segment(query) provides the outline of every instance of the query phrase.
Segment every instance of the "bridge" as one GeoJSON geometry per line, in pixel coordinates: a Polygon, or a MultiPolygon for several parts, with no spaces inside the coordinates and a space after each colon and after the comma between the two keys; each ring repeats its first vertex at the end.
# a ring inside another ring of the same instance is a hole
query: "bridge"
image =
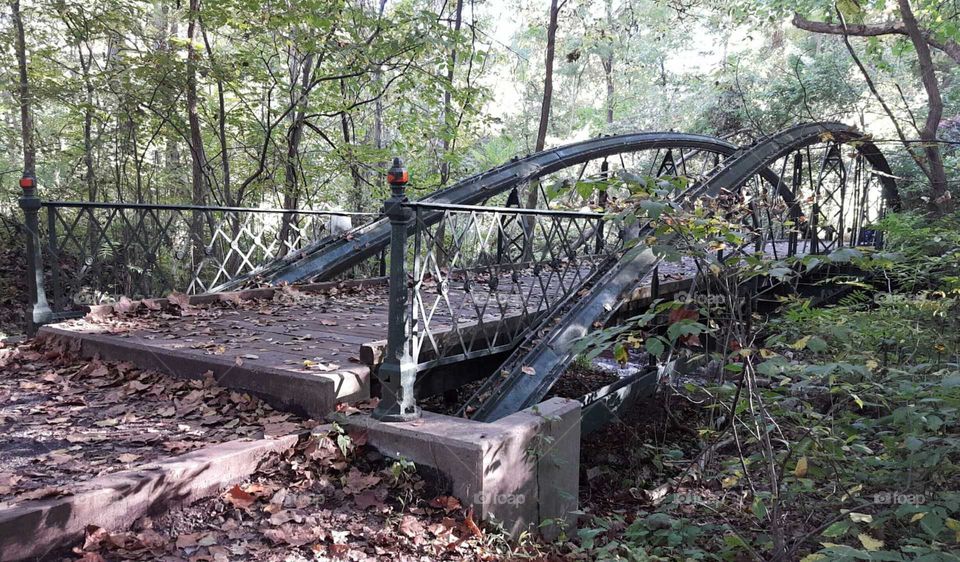
{"type": "MultiPolygon", "coordinates": [[[[383,421],[413,420],[421,415],[420,400],[476,382],[455,414],[488,423],[540,403],[577,355],[576,341],[655,299],[688,289],[702,277],[692,260],[666,261],[664,248],[677,242],[668,238],[651,243],[655,225],[629,219],[636,204],[691,208],[705,201],[746,209],[737,218],[744,235],[712,259],[725,260],[736,255],[762,255],[775,260],[879,242],[870,224],[900,203],[893,174],[879,149],[854,129],[836,122],[797,125],[743,147],[709,136],[679,133],[642,133],[602,137],[519,158],[416,200],[409,199],[407,174],[397,159],[387,176],[391,191],[380,213],[41,201],[31,186],[21,199],[29,231],[31,318],[41,335],[77,353],[126,361],[175,374],[213,374],[223,385],[256,393],[284,408],[323,418],[342,403],[380,396],[373,416],[383,421]],[[332,217],[347,217],[356,224],[344,232],[331,232],[332,217]]],[[[626,379],[584,400],[601,400],[636,380],[626,379]]]]}

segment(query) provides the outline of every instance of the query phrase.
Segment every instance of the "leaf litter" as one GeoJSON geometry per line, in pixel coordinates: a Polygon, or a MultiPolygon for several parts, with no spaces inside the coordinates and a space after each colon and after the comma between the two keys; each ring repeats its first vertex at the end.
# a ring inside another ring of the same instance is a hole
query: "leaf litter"
{"type": "Polygon", "coordinates": [[[256,397],[219,387],[209,372],[197,380],[186,380],[136,368],[131,363],[77,359],[55,347],[33,343],[0,348],[0,431],[5,437],[0,443],[0,505],[67,494],[81,481],[190,451],[201,446],[242,438],[287,435],[316,425],[291,414],[276,411],[256,397]]]}
{"type": "Polygon", "coordinates": [[[226,490],[223,494],[154,518],[146,517],[137,521],[129,532],[113,532],[95,527],[88,528],[86,540],[72,548],[76,560],[115,560],[216,561],[239,560],[287,561],[328,560],[392,560],[500,560],[514,557],[502,546],[493,546],[488,534],[474,521],[472,509],[465,509],[456,497],[434,494],[410,463],[393,462],[365,445],[365,434],[356,431],[349,434],[336,425],[319,428],[288,451],[267,458],[253,477],[226,490]]]}

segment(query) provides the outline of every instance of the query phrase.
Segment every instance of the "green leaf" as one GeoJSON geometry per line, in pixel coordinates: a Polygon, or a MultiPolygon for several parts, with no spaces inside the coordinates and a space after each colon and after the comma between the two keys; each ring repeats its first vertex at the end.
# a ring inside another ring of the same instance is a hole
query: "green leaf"
{"type": "Polygon", "coordinates": [[[851,522],[845,520],[841,520],[833,523],[822,532],[822,535],[829,538],[836,538],[845,534],[851,528],[851,522]]]}
{"type": "Polygon", "coordinates": [[[614,358],[618,363],[622,365],[626,364],[629,360],[629,354],[625,346],[621,343],[617,343],[614,347],[613,352],[614,358]]]}
{"type": "Polygon", "coordinates": [[[758,520],[763,521],[767,518],[767,509],[764,504],[760,498],[755,498],[752,504],[751,509],[753,513],[758,520]]]}
{"type": "Polygon", "coordinates": [[[660,338],[655,336],[647,339],[645,346],[647,352],[654,356],[659,357],[664,351],[665,347],[663,342],[660,338]]]}
{"type": "Polygon", "coordinates": [[[827,342],[822,338],[818,336],[812,336],[806,343],[806,347],[815,353],[819,353],[827,350],[828,346],[827,342]]]}

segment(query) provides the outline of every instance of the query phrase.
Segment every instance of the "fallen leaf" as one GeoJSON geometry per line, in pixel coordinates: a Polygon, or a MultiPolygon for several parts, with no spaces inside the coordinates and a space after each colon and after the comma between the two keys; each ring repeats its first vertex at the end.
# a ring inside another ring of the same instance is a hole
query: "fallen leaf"
{"type": "Polygon", "coordinates": [[[421,536],[424,532],[424,528],[417,518],[411,515],[404,515],[401,520],[399,527],[401,532],[411,538],[421,536]]]}
{"type": "Polygon", "coordinates": [[[239,485],[235,485],[225,493],[226,500],[235,507],[242,509],[248,509],[257,499],[251,494],[241,489],[239,485]]]}
{"type": "Polygon", "coordinates": [[[883,541],[874,538],[868,534],[862,533],[858,534],[858,538],[863,546],[868,551],[876,551],[881,549],[884,545],[883,541]]]}
{"type": "Polygon", "coordinates": [[[344,488],[344,492],[350,494],[354,494],[376,485],[381,481],[381,477],[371,474],[364,474],[355,468],[351,468],[345,479],[344,488]]]}
{"type": "Polygon", "coordinates": [[[182,534],[177,537],[175,544],[177,548],[185,548],[189,547],[196,546],[198,541],[199,533],[195,533],[191,534],[182,534]]]}
{"type": "Polygon", "coordinates": [[[385,506],[384,502],[379,498],[376,490],[368,490],[359,494],[354,497],[354,501],[359,509],[365,510],[371,507],[381,508],[385,506]]]}
{"type": "Polygon", "coordinates": [[[59,488],[48,486],[26,492],[17,496],[16,501],[25,501],[42,499],[56,496],[69,495],[69,493],[59,488]]]}
{"type": "Polygon", "coordinates": [[[794,471],[794,475],[799,478],[806,476],[808,469],[808,462],[807,457],[804,456],[799,459],[797,463],[794,471]]]}
{"type": "Polygon", "coordinates": [[[468,530],[472,532],[477,539],[482,540],[483,536],[482,532],[473,519],[473,514],[474,512],[473,507],[470,507],[467,512],[464,523],[468,530]]]}
{"type": "Polygon", "coordinates": [[[461,503],[458,498],[451,496],[439,496],[430,501],[430,506],[435,508],[442,509],[447,513],[461,508],[461,503]]]}

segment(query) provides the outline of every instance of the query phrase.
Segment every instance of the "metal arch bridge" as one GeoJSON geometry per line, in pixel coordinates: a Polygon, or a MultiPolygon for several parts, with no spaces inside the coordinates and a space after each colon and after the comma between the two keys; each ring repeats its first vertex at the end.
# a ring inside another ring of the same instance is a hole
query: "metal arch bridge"
{"type": "MultiPolygon", "coordinates": [[[[792,127],[742,148],[710,136],[676,133],[641,133],[597,138],[517,159],[413,202],[406,200],[402,181],[395,182],[381,216],[359,215],[368,222],[339,235],[319,237],[302,223],[348,213],[283,211],[278,220],[299,238],[278,240],[265,223],[246,222],[238,209],[134,205],[135,221],[108,205],[44,202],[48,215],[48,252],[56,258],[70,247],[89,248],[82,272],[104,272],[95,258],[114,222],[135,235],[154,223],[165,233],[142,248],[153,270],[167,262],[191,262],[184,269],[193,292],[216,292],[248,287],[320,281],[389,272],[390,300],[386,351],[378,375],[383,388],[379,414],[384,420],[416,417],[415,388],[425,373],[438,368],[485,357],[507,357],[462,407],[459,414],[490,422],[540,402],[574,358],[573,342],[608,321],[638,284],[655,275],[662,256],[641,242],[654,232],[649,225],[627,225],[583,207],[618,208],[631,198],[630,186],[656,187],[657,178],[678,178],[671,196],[676,205],[688,205],[700,199],[733,200],[750,210],[742,219],[753,251],[784,257],[876,242],[869,227],[886,209],[900,206],[895,180],[880,150],[854,129],[840,123],[813,123],[792,127]],[[175,219],[209,225],[184,237],[168,236],[165,230],[175,219]],[[92,224],[97,211],[109,212],[106,227],[102,220],[80,236],[74,229],[85,215],[92,224]],[[203,220],[187,221],[184,213],[199,213],[203,220]]],[[[126,292],[157,297],[156,279],[175,285],[176,276],[154,273],[132,282],[126,272],[126,292]]],[[[79,301],[76,286],[54,279],[54,312],[79,301]]]]}

